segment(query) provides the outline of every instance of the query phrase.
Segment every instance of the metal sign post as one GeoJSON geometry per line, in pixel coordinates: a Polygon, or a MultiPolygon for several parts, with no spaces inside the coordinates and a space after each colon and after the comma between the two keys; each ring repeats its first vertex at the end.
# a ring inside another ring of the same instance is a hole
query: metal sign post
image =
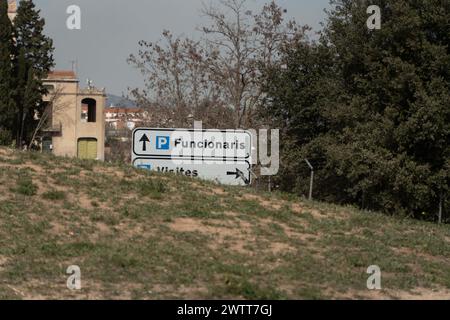
{"type": "Polygon", "coordinates": [[[311,163],[310,163],[308,159],[305,159],[305,161],[309,167],[311,171],[310,184],[309,196],[309,200],[312,201],[313,197],[313,191],[314,173],[314,168],[311,163]]]}

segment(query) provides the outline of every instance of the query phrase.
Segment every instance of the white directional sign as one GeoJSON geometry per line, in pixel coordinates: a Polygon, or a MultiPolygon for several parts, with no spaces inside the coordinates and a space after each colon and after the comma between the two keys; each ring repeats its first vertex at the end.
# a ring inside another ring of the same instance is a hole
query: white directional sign
{"type": "Polygon", "coordinates": [[[135,157],[166,158],[224,159],[243,160],[248,160],[251,156],[251,141],[252,137],[249,132],[232,130],[223,131],[215,130],[192,130],[170,129],[148,129],[138,128],[133,131],[133,154],[135,157]]]}
{"type": "Polygon", "coordinates": [[[251,176],[250,172],[251,166],[249,162],[242,162],[229,163],[225,162],[221,163],[195,163],[195,161],[189,160],[184,160],[180,161],[168,159],[156,159],[136,158],[133,163],[134,166],[138,168],[156,171],[162,173],[169,173],[183,175],[189,177],[198,178],[215,181],[227,185],[244,186],[249,184],[251,180],[251,176]]]}
{"type": "Polygon", "coordinates": [[[141,168],[163,172],[171,172],[216,181],[223,184],[232,185],[247,185],[251,183],[252,143],[252,134],[246,131],[236,130],[201,130],[136,128],[133,132],[132,159],[133,165],[141,168]]]}

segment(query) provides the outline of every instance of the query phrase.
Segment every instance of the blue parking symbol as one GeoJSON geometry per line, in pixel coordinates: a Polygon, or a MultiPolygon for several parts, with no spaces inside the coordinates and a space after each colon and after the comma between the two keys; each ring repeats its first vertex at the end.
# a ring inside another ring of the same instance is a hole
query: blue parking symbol
{"type": "Polygon", "coordinates": [[[159,150],[169,150],[170,148],[170,137],[168,136],[157,136],[156,143],[156,149],[159,150]]]}

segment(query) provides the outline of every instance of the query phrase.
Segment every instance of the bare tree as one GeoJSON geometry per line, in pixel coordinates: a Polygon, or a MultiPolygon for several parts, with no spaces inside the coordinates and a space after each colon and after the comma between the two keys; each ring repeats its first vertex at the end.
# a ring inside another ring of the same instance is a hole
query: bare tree
{"type": "Polygon", "coordinates": [[[164,31],[162,41],[155,43],[140,41],[140,49],[138,55],[130,55],[128,62],[140,70],[145,80],[144,90],[132,89],[130,93],[140,106],[151,106],[152,111],[160,113],[161,126],[164,122],[177,125],[183,125],[190,114],[198,120],[207,121],[210,126],[256,127],[254,114],[262,100],[262,92],[260,86],[260,72],[261,68],[278,62],[278,54],[282,47],[304,39],[306,27],[300,28],[294,21],[284,22],[285,11],[273,1],[264,6],[261,13],[255,15],[247,9],[247,0],[220,0],[218,5],[204,3],[202,13],[209,21],[209,25],[198,29],[202,36],[200,42],[185,38],[176,38],[168,31],[164,31]]]}
{"type": "Polygon", "coordinates": [[[183,125],[186,119],[190,115],[194,116],[195,112],[206,104],[223,105],[220,95],[220,90],[209,78],[206,67],[209,57],[207,52],[201,47],[199,43],[187,38],[176,38],[168,31],[163,31],[163,41],[155,43],[140,41],[140,49],[138,55],[131,55],[127,61],[140,70],[145,80],[145,88],[141,90],[136,88],[130,91],[132,97],[136,100],[138,105],[150,110],[153,115],[152,122],[157,121],[161,125],[183,125]]]}
{"type": "Polygon", "coordinates": [[[261,101],[262,92],[260,88],[260,69],[262,65],[266,67],[278,62],[277,57],[283,45],[292,45],[294,41],[303,41],[307,27],[299,27],[295,21],[290,21],[285,25],[283,16],[286,12],[273,1],[265,5],[260,13],[255,15],[246,8],[247,0],[220,0],[218,6],[204,4],[203,14],[210,20],[211,25],[202,29],[204,33],[206,42],[216,58],[209,63],[212,78],[219,87],[223,88],[235,112],[235,124],[236,128],[249,127],[255,124],[253,120],[254,113],[261,101]]]}
{"type": "Polygon", "coordinates": [[[30,149],[35,142],[38,135],[43,129],[53,126],[52,119],[59,114],[65,111],[70,105],[69,103],[65,103],[61,101],[62,96],[62,88],[58,88],[48,94],[49,99],[46,103],[46,105],[41,115],[34,115],[38,119],[38,123],[33,133],[32,138],[28,147],[30,149]]]}

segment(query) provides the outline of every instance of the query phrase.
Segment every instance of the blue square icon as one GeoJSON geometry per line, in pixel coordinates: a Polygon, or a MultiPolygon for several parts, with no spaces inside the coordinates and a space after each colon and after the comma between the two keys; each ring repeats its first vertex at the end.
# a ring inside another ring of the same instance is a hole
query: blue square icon
{"type": "Polygon", "coordinates": [[[138,164],[137,168],[147,170],[152,170],[152,166],[150,165],[141,165],[143,164],[139,165],[138,164]]]}
{"type": "Polygon", "coordinates": [[[170,137],[168,136],[157,136],[156,139],[156,149],[159,150],[169,150],[170,148],[170,137]]]}

